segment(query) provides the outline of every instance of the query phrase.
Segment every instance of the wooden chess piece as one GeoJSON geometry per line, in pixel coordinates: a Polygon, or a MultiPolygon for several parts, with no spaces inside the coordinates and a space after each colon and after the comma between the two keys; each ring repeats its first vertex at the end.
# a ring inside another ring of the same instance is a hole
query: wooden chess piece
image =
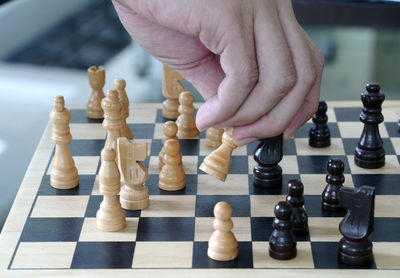
{"type": "Polygon", "coordinates": [[[50,183],[52,187],[59,189],[70,189],[76,187],[79,183],[78,172],[76,167],[68,145],[72,140],[72,134],[71,136],[69,125],[71,117],[70,112],[65,107],[64,96],[55,96],[54,106],[50,113],[49,117],[52,123],[52,133],[51,140],[56,144],[55,153],[51,164],[50,175],[50,183]]]}
{"type": "Polygon", "coordinates": [[[308,217],[306,212],[304,208],[304,199],[303,195],[304,189],[303,183],[300,180],[295,179],[288,181],[287,189],[287,193],[286,202],[290,205],[292,209],[292,213],[291,218],[293,226],[293,233],[301,235],[308,233],[308,217]]]}
{"type": "Polygon", "coordinates": [[[260,140],[258,145],[254,152],[254,159],[257,163],[253,170],[254,181],[253,182],[255,186],[266,188],[281,187],[282,185],[282,168],[277,164],[282,160],[283,154],[283,135],[281,134],[275,137],[260,140]]]}
{"type": "Polygon", "coordinates": [[[88,76],[90,85],[92,88],[92,92],[87,105],[87,117],[93,119],[103,119],[103,110],[101,106],[101,102],[104,97],[103,89],[105,82],[105,70],[103,66],[92,66],[88,68],[88,76]]]}
{"type": "Polygon", "coordinates": [[[182,157],[180,152],[180,148],[178,140],[174,139],[168,139],[165,143],[163,148],[165,153],[163,160],[165,164],[162,168],[159,174],[159,188],[168,191],[176,191],[182,189],[186,186],[186,179],[184,170],[182,164],[182,157]]]}
{"type": "Polygon", "coordinates": [[[162,112],[163,117],[167,119],[176,120],[179,115],[178,108],[179,104],[178,99],[181,92],[185,91],[184,86],[178,80],[185,80],[181,75],[169,67],[163,64],[163,69],[162,90],[163,94],[166,99],[163,103],[163,107],[162,112]]]}
{"type": "Polygon", "coordinates": [[[232,136],[233,128],[229,128],[225,130],[225,131],[222,137],[222,145],[217,149],[210,153],[203,161],[199,168],[206,173],[219,179],[225,181],[227,175],[230,171],[231,162],[232,158],[232,152],[238,146],[233,142],[232,136]]]}
{"type": "Polygon", "coordinates": [[[178,110],[180,114],[177,119],[176,123],[178,127],[178,131],[177,134],[178,138],[193,138],[198,136],[199,132],[196,126],[195,121],[195,116],[192,114],[196,111],[193,105],[194,97],[190,92],[186,91],[179,94],[179,102],[180,104],[178,110]]]}
{"type": "Polygon", "coordinates": [[[273,230],[271,235],[269,239],[269,255],[273,258],[280,260],[288,260],[294,258],[297,254],[297,250],[296,246],[297,244],[296,239],[292,231],[292,227],[291,218],[292,210],[289,204],[281,200],[276,206],[274,211],[275,215],[273,222],[273,230]]]}
{"type": "MultiPolygon", "coordinates": [[[[178,128],[175,122],[171,121],[168,121],[164,123],[163,127],[163,131],[164,135],[162,139],[162,140],[163,146],[167,140],[170,139],[176,139],[178,140],[177,134],[178,128]]],[[[159,154],[159,167],[160,171],[163,165],[164,166],[163,158],[164,158],[165,153],[163,149],[164,148],[162,148],[159,154]]]]}
{"type": "Polygon", "coordinates": [[[123,124],[123,126],[120,131],[121,135],[121,137],[125,137],[131,140],[134,138],[130,129],[126,122],[126,121],[129,116],[129,100],[125,89],[126,85],[126,83],[124,79],[115,79],[114,82],[114,87],[117,92],[118,92],[122,107],[121,110],[121,116],[123,124]]]}
{"type": "Polygon", "coordinates": [[[104,196],[99,209],[96,214],[97,226],[101,230],[109,232],[119,231],[126,227],[126,213],[122,208],[117,196],[120,190],[120,174],[115,161],[115,151],[111,148],[107,147],[102,150],[101,155],[101,165],[99,173],[100,191],[104,196]]]}
{"type": "Polygon", "coordinates": [[[344,210],[340,203],[339,198],[339,190],[343,185],[345,178],[343,174],[344,170],[344,163],[340,160],[336,160],[332,159],[328,161],[327,168],[328,173],[326,176],[326,180],[327,184],[322,194],[322,209],[329,211],[337,211],[344,210]]]}
{"type": "Polygon", "coordinates": [[[372,169],[383,167],[385,163],[385,152],[379,130],[379,124],[383,122],[384,118],[381,112],[382,110],[382,104],[386,96],[380,92],[380,84],[367,84],[366,89],[361,95],[361,99],[363,103],[363,108],[360,117],[360,121],[364,123],[363,131],[356,148],[354,160],[356,165],[363,168],[372,169]]]}
{"type": "Polygon", "coordinates": [[[207,129],[206,134],[206,139],[205,143],[207,147],[212,148],[218,148],[222,143],[222,137],[224,130],[222,129],[217,129],[213,127],[211,127],[207,129]]]}
{"type": "Polygon", "coordinates": [[[338,257],[340,262],[353,266],[367,264],[371,263],[373,260],[373,247],[372,242],[367,238],[373,233],[374,219],[374,210],[375,188],[370,186],[362,186],[355,189],[343,187],[340,190],[340,200],[343,207],[347,208],[347,212],[344,218],[339,225],[339,230],[344,237],[339,241],[338,249],[338,257]]]}
{"type": "Polygon", "coordinates": [[[139,210],[147,208],[149,205],[149,191],[147,186],[145,186],[145,182],[148,178],[148,171],[141,161],[147,160],[148,152],[147,142],[143,141],[141,142],[131,141],[124,137],[120,137],[117,141],[118,157],[118,165],[121,173],[123,184],[120,194],[120,200],[123,208],[130,210],[139,210]]]}
{"type": "Polygon", "coordinates": [[[123,126],[123,123],[121,117],[121,103],[118,96],[118,92],[114,90],[109,90],[106,95],[106,97],[102,100],[101,104],[104,111],[104,120],[102,125],[107,132],[107,136],[105,144],[105,147],[110,147],[116,150],[116,144],[117,138],[121,137],[120,131],[123,126]]]}
{"type": "Polygon", "coordinates": [[[238,244],[236,239],[233,233],[232,234],[233,223],[231,219],[232,215],[232,208],[229,203],[223,201],[217,203],[214,208],[214,213],[215,219],[213,225],[215,230],[212,234],[208,242],[208,247],[207,254],[211,259],[219,261],[227,261],[234,260],[238,255],[238,244]]]}
{"type": "Polygon", "coordinates": [[[331,137],[329,128],[327,124],[328,118],[326,114],[327,110],[327,105],[325,101],[320,101],[317,112],[312,116],[313,125],[309,132],[309,145],[317,148],[321,148],[329,146],[331,141],[331,137]]]}

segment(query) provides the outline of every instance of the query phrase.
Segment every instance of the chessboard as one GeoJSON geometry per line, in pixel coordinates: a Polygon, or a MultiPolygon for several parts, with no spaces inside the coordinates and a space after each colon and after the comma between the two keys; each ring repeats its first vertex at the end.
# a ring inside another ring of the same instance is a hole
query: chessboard
{"type": "Polygon", "coordinates": [[[231,171],[224,183],[202,172],[198,167],[210,150],[205,145],[205,132],[195,139],[181,139],[180,143],[187,183],[186,189],[175,192],[167,192],[158,188],[158,155],[162,145],[162,127],[165,120],[162,116],[161,104],[135,104],[130,106],[130,115],[127,122],[136,140],[146,140],[149,145],[149,159],[144,162],[149,171],[149,177],[146,183],[150,193],[150,206],[142,211],[126,211],[127,227],[119,232],[103,232],[96,227],[96,212],[102,199],[99,189],[99,176],[100,154],[105,142],[106,132],[99,121],[87,119],[84,107],[69,107],[72,116],[70,127],[73,138],[70,147],[79,175],[80,183],[77,188],[69,190],[58,190],[50,187],[48,170],[54,154],[54,145],[51,140],[51,125],[47,126],[24,178],[0,238],[0,276],[58,276],[77,275],[87,277],[131,276],[198,277],[209,275],[223,277],[234,277],[275,275],[289,277],[304,277],[348,275],[354,276],[383,274],[387,277],[400,277],[400,134],[397,123],[400,112],[400,102],[386,101],[383,106],[384,123],[379,126],[386,153],[386,163],[383,168],[370,170],[357,167],[354,163],[354,150],[363,128],[359,118],[361,110],[361,102],[328,102],[328,123],[331,133],[331,147],[314,149],[308,145],[308,133],[312,123],[308,122],[297,132],[294,138],[284,144],[284,156],[280,164],[283,170],[283,187],[276,189],[262,189],[253,186],[253,151],[256,144],[239,147],[233,153],[231,171]],[[321,194],[326,184],[325,180],[327,161],[332,158],[342,160],[345,165],[345,186],[356,187],[363,185],[375,186],[376,191],[374,231],[372,235],[374,259],[370,265],[352,267],[339,263],[337,257],[338,242],[341,237],[337,226],[344,216],[343,212],[326,212],[321,209],[321,194]],[[287,181],[294,178],[302,180],[304,187],[305,208],[309,217],[309,235],[297,238],[298,256],[285,262],[273,259],[268,255],[268,239],[271,233],[275,204],[285,199],[287,181]],[[212,226],[214,205],[220,201],[228,201],[233,209],[234,233],[238,241],[239,255],[237,259],[227,262],[213,261],[207,257],[208,240],[213,230],[212,226]]]}

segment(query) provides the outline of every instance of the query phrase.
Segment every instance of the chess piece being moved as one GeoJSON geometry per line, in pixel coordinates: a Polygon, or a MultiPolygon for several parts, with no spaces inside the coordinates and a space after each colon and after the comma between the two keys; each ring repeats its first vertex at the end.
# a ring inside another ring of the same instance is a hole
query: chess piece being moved
{"type": "Polygon", "coordinates": [[[114,87],[117,92],[118,92],[122,107],[121,110],[121,115],[123,126],[120,131],[121,135],[121,137],[125,137],[131,140],[133,139],[133,136],[126,122],[127,117],[128,119],[129,113],[129,100],[126,91],[125,92],[126,83],[124,79],[115,79],[114,82],[114,87]]]}
{"type": "Polygon", "coordinates": [[[206,139],[205,143],[207,147],[212,148],[218,148],[222,143],[222,137],[224,130],[222,129],[217,129],[213,127],[211,127],[207,129],[206,134],[206,139]]]}
{"type": "Polygon", "coordinates": [[[344,170],[344,163],[340,160],[334,160],[332,159],[328,161],[327,168],[328,173],[326,176],[326,180],[327,184],[322,194],[322,209],[329,211],[337,211],[344,210],[340,203],[339,198],[339,190],[343,185],[345,178],[343,174],[344,170]]]}
{"type": "Polygon", "coordinates": [[[291,216],[292,212],[291,206],[285,202],[281,200],[275,207],[274,214],[275,212],[275,217],[273,221],[273,230],[271,235],[269,239],[269,255],[273,258],[280,260],[288,260],[294,258],[297,254],[297,247],[296,249],[297,242],[292,230],[291,216]]]}
{"type": "Polygon", "coordinates": [[[282,186],[282,168],[278,164],[281,160],[283,156],[283,151],[282,147],[283,143],[283,136],[282,134],[275,137],[260,140],[258,145],[254,152],[254,159],[257,163],[253,170],[254,180],[254,185],[260,187],[267,188],[278,187],[282,186]]]}
{"type": "MultiPolygon", "coordinates": [[[[164,138],[163,136],[162,140],[163,146],[167,140],[170,139],[176,139],[178,140],[177,134],[178,128],[175,122],[171,121],[168,121],[164,123],[163,128],[164,138]]],[[[164,148],[162,148],[159,154],[159,167],[160,171],[161,169],[164,164],[163,160],[165,153],[163,149],[164,148]]]]}
{"type": "Polygon", "coordinates": [[[51,166],[50,173],[50,183],[52,187],[59,189],[70,189],[75,187],[79,184],[78,173],[68,145],[72,140],[69,125],[71,117],[70,112],[65,107],[64,96],[56,96],[53,109],[51,111],[49,116],[52,123],[52,141],[56,144],[55,152],[51,166]]]}
{"type": "Polygon", "coordinates": [[[131,141],[124,137],[120,137],[117,142],[118,156],[118,165],[121,173],[123,184],[120,194],[120,200],[123,208],[130,210],[139,210],[147,208],[149,205],[149,193],[148,188],[145,184],[145,182],[148,178],[148,171],[141,161],[147,160],[148,152],[147,142],[131,141]]]}
{"type": "Polygon", "coordinates": [[[355,155],[354,159],[356,165],[363,168],[372,169],[383,167],[385,163],[385,151],[383,147],[383,143],[379,131],[379,124],[383,122],[384,118],[381,112],[382,110],[382,103],[385,99],[385,95],[381,93],[379,84],[367,84],[366,89],[361,95],[361,99],[363,103],[363,108],[359,119],[364,123],[363,131],[355,151],[355,155]]]}
{"type": "Polygon", "coordinates": [[[327,105],[325,101],[320,101],[317,112],[312,116],[313,125],[309,132],[309,145],[313,147],[320,148],[326,147],[330,145],[330,141],[331,137],[329,128],[327,124],[328,118],[326,114],[327,110],[327,105]]]}
{"type": "Polygon", "coordinates": [[[367,238],[373,233],[374,219],[374,207],[375,191],[374,187],[368,186],[362,186],[356,189],[344,187],[340,189],[340,196],[341,204],[347,209],[347,213],[339,226],[339,230],[344,237],[340,239],[338,247],[339,247],[338,256],[340,262],[350,265],[360,265],[372,263],[373,258],[373,247],[372,242],[367,238]]]}
{"type": "Polygon", "coordinates": [[[303,198],[304,187],[301,181],[296,179],[288,181],[287,189],[287,193],[286,202],[291,206],[292,210],[292,214],[291,218],[293,226],[293,233],[301,235],[308,233],[308,217],[306,212],[304,208],[304,196],[303,198]]]}
{"type": "Polygon", "coordinates": [[[91,66],[88,70],[89,83],[92,89],[92,92],[87,105],[87,117],[93,119],[103,119],[103,110],[101,104],[101,102],[104,97],[103,89],[105,82],[105,70],[103,66],[91,66]]]}
{"type": "Polygon", "coordinates": [[[237,147],[232,138],[233,128],[229,128],[225,130],[225,131],[222,137],[222,145],[217,149],[210,153],[203,161],[199,168],[206,173],[219,179],[225,181],[227,175],[230,171],[233,150],[237,147]]]}
{"type": "Polygon", "coordinates": [[[126,227],[126,216],[125,212],[122,208],[117,196],[120,190],[120,176],[118,168],[115,162],[115,151],[111,148],[104,148],[101,153],[101,165],[99,173],[100,191],[104,196],[96,215],[97,227],[103,231],[112,232],[121,230],[126,227]]]}
{"type": "Polygon", "coordinates": [[[163,104],[162,114],[164,118],[174,120],[179,116],[178,108],[179,104],[178,99],[181,92],[185,91],[184,86],[178,81],[185,79],[181,75],[172,69],[165,65],[163,65],[163,69],[162,90],[163,94],[166,99],[163,104]]]}
{"type": "Polygon", "coordinates": [[[232,234],[233,223],[231,219],[232,213],[232,207],[226,202],[220,202],[215,205],[214,209],[214,213],[215,219],[213,225],[215,230],[211,236],[208,243],[208,249],[207,254],[211,259],[219,261],[227,261],[235,259],[238,255],[238,244],[236,239],[233,233],[232,234]]]}
{"type": "Polygon", "coordinates": [[[105,144],[105,147],[110,147],[116,150],[116,144],[117,138],[121,137],[120,129],[124,126],[121,117],[121,103],[118,96],[118,92],[114,90],[109,90],[106,95],[106,96],[102,101],[101,105],[104,110],[104,120],[102,125],[107,132],[107,136],[105,144]]]}
{"type": "Polygon", "coordinates": [[[177,119],[176,123],[178,127],[178,131],[177,134],[178,138],[193,138],[198,136],[199,132],[196,126],[195,121],[195,116],[192,114],[196,111],[193,105],[194,97],[190,92],[186,91],[179,94],[179,108],[178,110],[180,114],[177,119]]]}
{"type": "Polygon", "coordinates": [[[165,154],[163,160],[165,164],[162,168],[159,174],[159,188],[168,191],[176,191],[182,189],[186,186],[186,178],[182,163],[182,158],[179,144],[178,140],[174,139],[168,139],[165,143],[163,149],[165,154]]]}

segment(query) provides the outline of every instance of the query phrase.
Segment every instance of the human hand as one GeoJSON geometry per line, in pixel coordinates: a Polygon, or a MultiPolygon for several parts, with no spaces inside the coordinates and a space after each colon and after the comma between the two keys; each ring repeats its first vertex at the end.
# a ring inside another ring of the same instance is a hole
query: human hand
{"type": "Polygon", "coordinates": [[[233,140],[240,145],[246,144],[261,138],[273,137],[283,132],[286,140],[290,138],[298,128],[312,116],[318,106],[323,64],[323,57],[296,21],[290,0],[176,0],[172,1],[152,0],[113,0],[121,21],[135,41],[160,61],[179,72],[184,78],[193,84],[206,101],[197,112],[196,123],[200,131],[213,125],[220,128],[234,126],[233,140]]]}

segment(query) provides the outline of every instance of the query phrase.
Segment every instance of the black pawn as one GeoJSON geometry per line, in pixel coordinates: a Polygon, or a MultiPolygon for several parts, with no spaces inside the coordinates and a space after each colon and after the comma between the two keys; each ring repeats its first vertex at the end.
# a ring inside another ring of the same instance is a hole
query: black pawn
{"type": "Polygon", "coordinates": [[[303,195],[304,189],[302,182],[296,179],[288,181],[287,189],[287,193],[286,202],[290,205],[292,209],[292,213],[291,218],[293,226],[293,233],[299,235],[308,234],[308,217],[306,212],[304,208],[304,199],[303,195]]]}
{"type": "Polygon", "coordinates": [[[280,260],[286,260],[294,258],[297,254],[296,243],[297,245],[296,239],[292,231],[292,226],[291,219],[292,210],[289,204],[281,200],[276,206],[274,211],[275,217],[273,223],[273,230],[271,235],[269,239],[269,255],[273,258],[280,260]]]}
{"type": "Polygon", "coordinates": [[[257,163],[253,170],[254,180],[254,185],[265,188],[278,187],[282,185],[282,168],[277,164],[281,161],[283,154],[282,148],[283,142],[283,134],[275,137],[260,140],[260,141],[254,153],[254,159],[257,163]]]}
{"type": "Polygon", "coordinates": [[[346,215],[339,225],[339,229],[342,235],[344,236],[339,242],[338,258],[340,262],[350,265],[360,265],[372,263],[373,257],[373,247],[372,242],[367,238],[372,234],[374,226],[374,207],[375,191],[374,187],[368,186],[362,186],[356,189],[343,187],[340,191],[340,199],[343,206],[348,209],[346,215]]]}
{"type": "Polygon", "coordinates": [[[385,151],[383,147],[383,142],[380,135],[378,125],[383,122],[384,118],[381,112],[382,110],[382,103],[386,96],[380,92],[380,84],[367,84],[366,89],[361,95],[361,99],[363,103],[363,108],[360,117],[360,121],[364,123],[364,128],[361,136],[355,151],[355,164],[360,167],[369,169],[373,169],[383,167],[385,163],[385,151]]]}
{"type": "Polygon", "coordinates": [[[313,123],[314,123],[309,132],[309,145],[313,147],[320,148],[326,147],[330,145],[330,141],[331,137],[329,128],[327,124],[328,118],[326,114],[327,110],[327,105],[325,101],[320,101],[317,112],[313,115],[312,119],[313,123]]]}
{"type": "Polygon", "coordinates": [[[322,194],[322,209],[330,211],[337,211],[344,210],[340,203],[339,198],[339,190],[343,185],[345,178],[343,174],[344,170],[344,163],[340,160],[334,160],[332,159],[328,161],[327,168],[328,173],[326,176],[326,180],[327,184],[322,194]]]}

